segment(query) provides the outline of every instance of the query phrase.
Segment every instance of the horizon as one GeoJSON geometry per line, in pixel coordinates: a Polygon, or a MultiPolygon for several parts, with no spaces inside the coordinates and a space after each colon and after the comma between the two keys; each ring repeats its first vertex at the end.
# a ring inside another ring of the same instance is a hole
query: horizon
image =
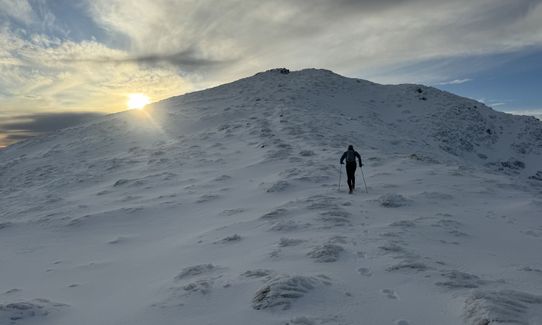
{"type": "Polygon", "coordinates": [[[136,2],[110,1],[66,1],[2,0],[0,7],[0,148],[35,135],[45,134],[97,116],[118,112],[171,97],[216,86],[280,66],[295,70],[305,67],[323,67],[344,76],[388,84],[414,83],[431,86],[479,101],[496,110],[516,114],[542,116],[542,96],[538,90],[542,78],[542,0],[504,1],[475,1],[458,0],[440,3],[424,0],[388,1],[291,2],[279,0],[264,3],[224,2],[218,5],[209,1],[198,2],[141,0],[136,2]],[[141,103],[128,105],[128,100],[138,96],[141,103]]]}

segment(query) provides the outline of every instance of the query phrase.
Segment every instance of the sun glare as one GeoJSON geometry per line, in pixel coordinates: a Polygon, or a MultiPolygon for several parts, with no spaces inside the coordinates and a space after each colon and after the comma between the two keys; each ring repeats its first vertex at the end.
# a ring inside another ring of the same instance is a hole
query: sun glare
{"type": "Polygon", "coordinates": [[[141,93],[135,93],[133,94],[129,94],[128,97],[128,108],[131,109],[143,109],[146,105],[150,103],[150,98],[147,96],[141,93]]]}

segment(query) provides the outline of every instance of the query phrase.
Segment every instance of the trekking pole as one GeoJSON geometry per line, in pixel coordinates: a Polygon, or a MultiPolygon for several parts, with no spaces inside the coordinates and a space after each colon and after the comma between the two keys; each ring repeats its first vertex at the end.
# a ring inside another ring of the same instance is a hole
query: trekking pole
{"type": "Polygon", "coordinates": [[[338,191],[340,191],[340,187],[341,181],[342,169],[340,165],[339,168],[339,180],[338,187],[338,191]]]}
{"type": "Polygon", "coordinates": [[[367,185],[366,184],[364,175],[363,170],[364,169],[360,168],[362,175],[362,176],[366,190],[367,195],[368,193],[367,185]]]}

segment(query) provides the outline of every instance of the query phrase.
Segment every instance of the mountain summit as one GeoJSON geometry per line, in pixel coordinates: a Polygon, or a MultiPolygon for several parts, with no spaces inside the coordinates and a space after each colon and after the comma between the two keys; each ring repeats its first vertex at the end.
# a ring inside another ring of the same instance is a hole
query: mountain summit
{"type": "Polygon", "coordinates": [[[489,324],[503,320],[520,324],[542,323],[542,266],[538,261],[542,245],[541,200],[542,176],[542,122],[534,118],[500,113],[476,101],[420,85],[382,85],[317,69],[294,71],[275,69],[217,87],[163,100],[145,109],[114,114],[42,137],[26,140],[0,151],[0,260],[0,324],[250,324],[489,324]],[[361,153],[369,194],[359,190],[348,196],[339,158],[350,143],[361,153]]]}

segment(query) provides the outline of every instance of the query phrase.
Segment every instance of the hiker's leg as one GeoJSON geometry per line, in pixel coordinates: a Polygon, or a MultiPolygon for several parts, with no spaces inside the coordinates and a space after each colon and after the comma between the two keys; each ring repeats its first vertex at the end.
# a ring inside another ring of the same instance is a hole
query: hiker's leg
{"type": "Polygon", "coordinates": [[[352,189],[355,189],[355,177],[356,165],[354,162],[352,170],[352,189]]]}
{"type": "Polygon", "coordinates": [[[346,167],[347,171],[347,173],[349,189],[352,190],[354,189],[354,177],[355,173],[356,165],[351,163],[347,163],[346,167]]]}

